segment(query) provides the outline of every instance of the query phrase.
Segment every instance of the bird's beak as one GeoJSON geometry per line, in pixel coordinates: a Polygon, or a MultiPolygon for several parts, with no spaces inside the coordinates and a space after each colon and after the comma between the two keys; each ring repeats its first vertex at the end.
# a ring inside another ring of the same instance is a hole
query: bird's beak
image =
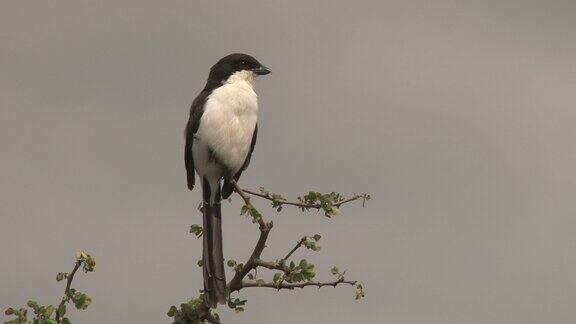
{"type": "Polygon", "coordinates": [[[260,67],[252,69],[250,70],[253,72],[258,75],[264,75],[268,74],[272,72],[269,68],[263,65],[260,65],[260,67]]]}

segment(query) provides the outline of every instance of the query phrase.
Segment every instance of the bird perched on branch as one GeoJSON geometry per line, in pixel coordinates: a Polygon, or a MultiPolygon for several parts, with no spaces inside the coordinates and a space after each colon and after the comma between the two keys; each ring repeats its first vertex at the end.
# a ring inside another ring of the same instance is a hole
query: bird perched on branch
{"type": "Polygon", "coordinates": [[[257,134],[257,115],[258,109],[257,96],[254,90],[254,82],[258,76],[268,74],[272,72],[250,55],[242,54],[231,54],[221,59],[211,68],[206,85],[192,103],[189,120],[185,132],[185,160],[188,187],[191,191],[195,185],[195,171],[199,176],[203,197],[203,251],[202,255],[205,299],[207,306],[213,308],[219,304],[226,304],[226,282],[222,246],[221,199],[229,197],[233,191],[231,180],[237,181],[248,165],[255,145],[257,134]]]}

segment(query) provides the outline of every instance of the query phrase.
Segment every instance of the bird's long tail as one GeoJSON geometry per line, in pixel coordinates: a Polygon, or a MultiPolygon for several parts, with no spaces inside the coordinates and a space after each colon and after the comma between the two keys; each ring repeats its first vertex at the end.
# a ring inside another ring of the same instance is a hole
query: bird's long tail
{"type": "Polygon", "coordinates": [[[203,269],[205,300],[208,307],[215,308],[219,302],[221,304],[226,304],[226,283],[223,253],[222,236],[220,184],[219,180],[213,181],[208,181],[205,177],[202,184],[203,189],[203,269]]]}

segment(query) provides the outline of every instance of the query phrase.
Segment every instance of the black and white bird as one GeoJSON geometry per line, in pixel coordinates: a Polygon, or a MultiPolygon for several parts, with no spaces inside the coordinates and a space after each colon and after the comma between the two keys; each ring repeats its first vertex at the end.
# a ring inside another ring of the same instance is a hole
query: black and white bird
{"type": "Polygon", "coordinates": [[[193,190],[195,183],[195,172],[198,174],[202,188],[203,200],[203,252],[202,256],[203,264],[204,289],[207,306],[212,307],[226,303],[226,282],[222,246],[221,199],[229,197],[233,191],[230,179],[238,180],[250,161],[257,137],[257,117],[258,109],[257,96],[254,90],[254,83],[257,76],[271,73],[271,71],[250,55],[242,54],[231,54],[221,59],[211,68],[206,85],[192,103],[189,120],[185,132],[185,160],[188,189],[193,190]]]}

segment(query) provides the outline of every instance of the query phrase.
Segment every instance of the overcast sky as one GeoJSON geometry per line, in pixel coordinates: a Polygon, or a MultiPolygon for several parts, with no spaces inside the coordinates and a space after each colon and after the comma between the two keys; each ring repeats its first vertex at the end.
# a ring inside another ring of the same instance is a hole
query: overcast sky
{"type": "MultiPolygon", "coordinates": [[[[321,253],[297,252],[296,259],[307,257],[316,264],[318,279],[330,279],[329,268],[335,264],[366,286],[366,300],[355,302],[353,287],[274,292],[266,289],[245,289],[239,296],[249,299],[245,313],[239,314],[221,309],[223,323],[576,323],[576,145],[576,1],[402,1],[174,1],[2,0],[0,8],[0,307],[17,306],[34,297],[41,303],[57,303],[64,286],[53,279],[58,272],[71,270],[76,249],[86,249],[98,260],[95,274],[78,275],[74,285],[90,294],[94,299],[88,310],[71,314],[74,323],[168,323],[167,308],[196,296],[202,287],[201,270],[195,265],[201,254],[201,242],[187,233],[190,224],[200,223],[200,191],[187,191],[183,155],[183,133],[191,101],[203,87],[210,65],[231,52],[249,52],[274,71],[257,82],[260,101],[259,137],[249,170],[243,175],[242,185],[253,188],[263,186],[292,198],[307,190],[372,193],[373,198],[363,210],[359,204],[346,206],[335,220],[287,208],[278,216],[258,200],[257,205],[275,225],[263,257],[273,259],[284,255],[303,234],[322,233],[321,253]]],[[[258,236],[257,227],[239,216],[238,198],[224,205],[224,256],[240,260],[248,256],[258,236]]]]}

